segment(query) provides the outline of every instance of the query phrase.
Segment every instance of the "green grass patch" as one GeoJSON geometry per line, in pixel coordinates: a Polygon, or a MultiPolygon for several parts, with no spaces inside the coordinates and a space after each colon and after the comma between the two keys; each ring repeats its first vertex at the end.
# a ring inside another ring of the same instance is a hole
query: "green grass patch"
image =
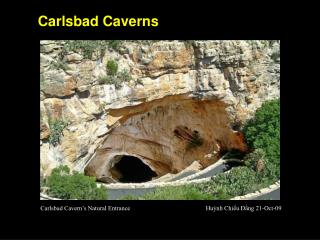
{"type": "Polygon", "coordinates": [[[144,195],[145,196],[138,197],[130,195],[128,196],[123,197],[122,200],[209,200],[213,198],[210,194],[204,193],[197,189],[196,187],[188,185],[183,185],[185,186],[180,186],[176,187],[172,186],[164,187],[157,188],[155,191],[144,195]]]}

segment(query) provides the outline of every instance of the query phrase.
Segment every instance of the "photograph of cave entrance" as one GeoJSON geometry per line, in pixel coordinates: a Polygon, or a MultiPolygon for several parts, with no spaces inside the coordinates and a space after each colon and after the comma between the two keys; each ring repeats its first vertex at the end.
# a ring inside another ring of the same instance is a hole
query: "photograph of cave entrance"
{"type": "Polygon", "coordinates": [[[40,40],[40,199],[117,200],[280,200],[280,40],[103,40],[40,40]]]}

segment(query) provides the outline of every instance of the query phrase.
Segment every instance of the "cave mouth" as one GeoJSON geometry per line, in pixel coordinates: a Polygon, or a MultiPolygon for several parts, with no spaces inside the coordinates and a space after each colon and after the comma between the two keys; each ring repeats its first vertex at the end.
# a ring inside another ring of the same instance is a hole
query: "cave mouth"
{"type": "Polygon", "coordinates": [[[114,179],[118,180],[119,182],[126,183],[137,183],[146,182],[152,180],[152,178],[157,176],[157,174],[147,165],[140,159],[136,157],[128,155],[124,155],[122,156],[121,156],[119,161],[110,169],[110,171],[114,179]]]}

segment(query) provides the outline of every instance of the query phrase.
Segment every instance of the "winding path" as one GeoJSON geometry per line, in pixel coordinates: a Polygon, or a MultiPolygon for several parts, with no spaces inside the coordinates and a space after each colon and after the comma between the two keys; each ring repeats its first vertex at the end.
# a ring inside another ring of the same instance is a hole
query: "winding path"
{"type": "Polygon", "coordinates": [[[108,190],[108,200],[114,200],[119,199],[127,195],[140,196],[150,192],[154,191],[156,187],[172,186],[176,186],[188,184],[195,183],[210,181],[211,178],[219,173],[223,172],[226,166],[225,161],[222,157],[220,160],[200,172],[188,174],[188,173],[174,177],[168,182],[162,183],[156,183],[132,184],[113,184],[104,185],[108,190]]]}
{"type": "MultiPolygon", "coordinates": [[[[179,175],[174,176],[166,182],[157,182],[135,183],[114,183],[110,184],[98,183],[98,185],[102,185],[107,188],[108,194],[108,200],[118,200],[128,195],[137,196],[135,197],[144,195],[153,191],[158,187],[171,186],[178,186],[196,183],[200,183],[207,182],[211,180],[211,178],[224,171],[226,167],[226,161],[222,158],[215,163],[205,169],[195,173],[191,172],[187,172],[179,175]]],[[[266,188],[253,193],[248,194],[244,196],[235,197],[231,200],[280,200],[280,180],[278,182],[266,188]]],[[[40,198],[42,200],[59,200],[48,197],[50,196],[41,195],[40,198]]]]}

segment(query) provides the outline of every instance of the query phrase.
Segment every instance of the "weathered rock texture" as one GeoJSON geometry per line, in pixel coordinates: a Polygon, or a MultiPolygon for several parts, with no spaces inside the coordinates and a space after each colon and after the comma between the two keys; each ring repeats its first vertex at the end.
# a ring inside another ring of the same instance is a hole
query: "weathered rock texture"
{"type": "Polygon", "coordinates": [[[108,48],[103,55],[93,54],[92,59],[86,59],[81,52],[64,52],[64,41],[40,41],[40,108],[41,112],[40,135],[41,169],[45,177],[55,167],[61,164],[69,165],[73,169],[95,176],[99,179],[112,178],[110,171],[121,155],[130,155],[138,157],[160,176],[169,173],[176,173],[188,167],[192,162],[197,161],[204,167],[216,161],[222,151],[233,149],[247,150],[242,135],[236,131],[254,112],[265,101],[279,97],[280,82],[279,41],[123,41],[119,52],[108,48]],[[128,70],[133,79],[124,83],[119,90],[110,84],[99,84],[98,79],[106,75],[106,64],[108,60],[115,60],[119,65],[119,71],[128,70]],[[61,119],[69,122],[57,146],[50,145],[48,141],[51,131],[49,121],[61,119]],[[195,135],[201,140],[199,144],[191,144],[195,135]],[[56,64],[63,61],[63,66],[56,64]]]}
{"type": "Polygon", "coordinates": [[[198,160],[204,168],[209,165],[217,159],[221,151],[235,149],[246,150],[241,134],[233,131],[229,125],[228,115],[225,110],[226,106],[223,102],[216,100],[204,100],[192,99],[187,95],[176,95],[165,97],[161,99],[141,104],[137,106],[115,111],[110,111],[110,115],[118,118],[119,126],[112,130],[98,150],[95,157],[89,164],[86,169],[87,175],[93,175],[98,177],[106,175],[108,171],[116,162],[111,160],[118,155],[130,155],[139,157],[156,172],[159,176],[169,173],[177,173],[190,165],[193,161],[198,160]],[[202,139],[201,143],[192,145],[192,140],[195,133],[202,139]],[[214,153],[211,158],[206,156],[204,153],[214,153]]]}

